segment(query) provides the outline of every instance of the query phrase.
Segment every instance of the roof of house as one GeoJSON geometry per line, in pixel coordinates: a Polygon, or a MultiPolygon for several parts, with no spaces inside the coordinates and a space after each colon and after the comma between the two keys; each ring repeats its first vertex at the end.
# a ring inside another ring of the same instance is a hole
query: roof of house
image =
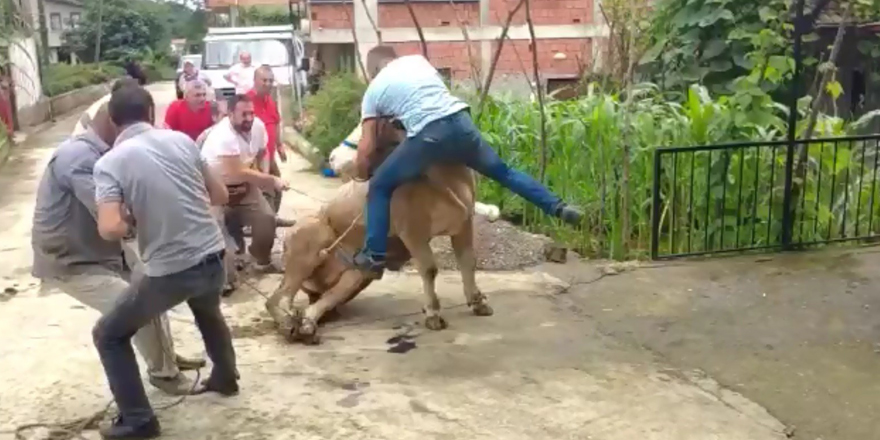
{"type": "Polygon", "coordinates": [[[63,4],[71,6],[80,7],[80,8],[84,7],[82,1],[78,0],[45,0],[46,2],[53,3],[63,4]]]}

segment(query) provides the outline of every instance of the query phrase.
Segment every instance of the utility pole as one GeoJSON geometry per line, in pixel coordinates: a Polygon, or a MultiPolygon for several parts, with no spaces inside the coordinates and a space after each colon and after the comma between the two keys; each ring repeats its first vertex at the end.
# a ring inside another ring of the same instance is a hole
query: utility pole
{"type": "Polygon", "coordinates": [[[103,19],[103,6],[104,0],[98,0],[98,15],[95,44],[95,49],[94,62],[100,62],[101,58],[101,39],[103,31],[102,27],[103,25],[102,21],[103,19]]]}
{"type": "Polygon", "coordinates": [[[36,0],[37,4],[38,20],[41,50],[39,51],[40,69],[41,72],[49,63],[49,52],[48,31],[44,0],[36,0]]]}

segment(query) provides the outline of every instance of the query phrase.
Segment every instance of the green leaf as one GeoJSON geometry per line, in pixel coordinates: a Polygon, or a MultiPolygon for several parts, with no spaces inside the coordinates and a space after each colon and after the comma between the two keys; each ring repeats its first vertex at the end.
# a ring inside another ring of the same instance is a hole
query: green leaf
{"type": "Polygon", "coordinates": [[[778,18],[778,14],[771,8],[767,6],[762,6],[759,10],[759,16],[761,20],[766,23],[767,22],[774,20],[778,18]]]}
{"type": "Polygon", "coordinates": [[[801,41],[808,43],[814,42],[819,40],[820,38],[818,34],[814,32],[813,32],[803,35],[803,40],[801,41]]]}
{"type": "Polygon", "coordinates": [[[843,89],[841,85],[838,81],[830,81],[826,86],[826,90],[829,94],[834,100],[838,99],[843,93],[843,89]]]}
{"type": "Polygon", "coordinates": [[[640,60],[639,63],[641,65],[647,64],[656,61],[664,49],[666,45],[668,40],[664,37],[648,50],[645,53],[640,60]]]}
{"type": "Polygon", "coordinates": [[[703,17],[699,21],[699,26],[703,28],[713,25],[720,20],[734,21],[734,17],[733,13],[727,9],[720,8],[716,9],[703,17]]]}
{"type": "Polygon", "coordinates": [[[708,42],[704,47],[702,53],[702,57],[705,59],[711,59],[723,53],[727,46],[726,42],[720,39],[716,39],[708,42]]]}

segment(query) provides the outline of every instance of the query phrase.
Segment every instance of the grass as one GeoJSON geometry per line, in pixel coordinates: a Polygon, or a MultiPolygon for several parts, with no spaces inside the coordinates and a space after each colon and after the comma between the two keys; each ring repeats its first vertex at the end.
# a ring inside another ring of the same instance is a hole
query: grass
{"type": "MultiPolygon", "coordinates": [[[[480,178],[478,200],[500,206],[504,217],[535,232],[545,233],[586,255],[620,259],[648,257],[651,247],[655,150],[659,148],[710,145],[737,141],[762,142],[784,139],[787,108],[771,102],[744,111],[726,97],[714,101],[703,88],[694,87],[681,102],[666,101],[651,84],[638,87],[629,102],[590,86],[586,95],[570,101],[551,101],[546,104],[548,148],[544,183],[564,200],[582,207],[587,215],[582,228],[574,229],[562,225],[490,179],[480,178]]],[[[658,178],[660,223],[658,238],[661,253],[695,252],[742,247],[773,246],[781,241],[785,148],[757,147],[734,150],[687,152],[663,155],[658,178]]],[[[807,150],[805,172],[796,179],[794,239],[801,242],[878,232],[880,221],[871,220],[880,215],[880,196],[874,164],[880,164],[876,143],[812,143],[807,150]]],[[[477,122],[486,140],[510,166],[536,177],[541,174],[540,112],[537,103],[513,98],[493,98],[487,102],[477,122]]],[[[358,106],[364,85],[358,81],[354,87],[351,78],[328,78],[326,87],[306,105],[312,122],[304,134],[325,153],[336,146],[358,122],[358,106]]],[[[849,126],[839,119],[823,115],[818,119],[821,136],[841,136],[864,121],[849,126]]]]}

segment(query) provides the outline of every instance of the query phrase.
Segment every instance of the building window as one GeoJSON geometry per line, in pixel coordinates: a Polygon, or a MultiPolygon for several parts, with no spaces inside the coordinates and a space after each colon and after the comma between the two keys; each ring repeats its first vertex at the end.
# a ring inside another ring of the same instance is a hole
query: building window
{"type": "Polygon", "coordinates": [[[70,21],[71,27],[76,28],[78,24],[80,21],[81,17],[80,13],[76,12],[72,12],[70,15],[70,21]]]}
{"type": "Polygon", "coordinates": [[[58,31],[62,29],[62,22],[60,13],[51,13],[50,16],[50,29],[53,31],[58,31]]]}

